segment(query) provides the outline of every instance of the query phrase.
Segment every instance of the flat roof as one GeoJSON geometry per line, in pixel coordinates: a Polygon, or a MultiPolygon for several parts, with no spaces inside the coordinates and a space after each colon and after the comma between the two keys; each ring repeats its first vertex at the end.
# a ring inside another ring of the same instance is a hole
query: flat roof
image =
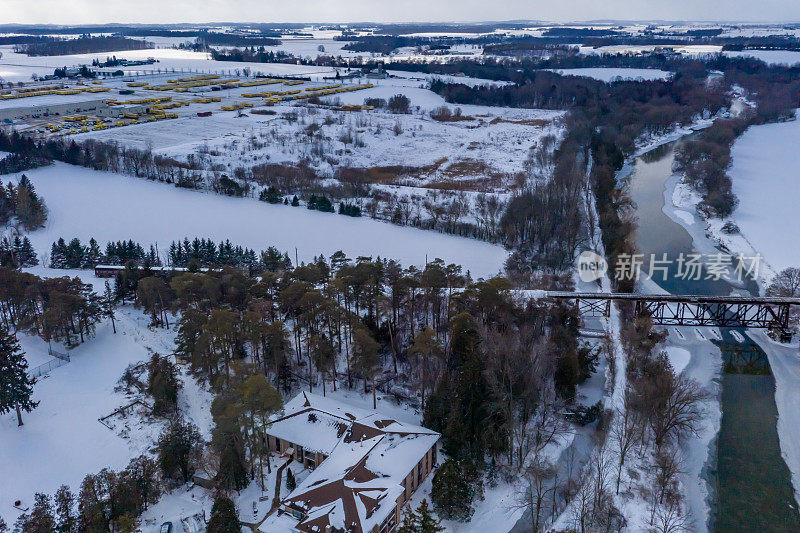
{"type": "Polygon", "coordinates": [[[90,94],[70,95],[47,95],[21,98],[0,100],[0,110],[11,109],[34,108],[36,107],[84,103],[91,104],[105,102],[109,98],[90,94]]]}

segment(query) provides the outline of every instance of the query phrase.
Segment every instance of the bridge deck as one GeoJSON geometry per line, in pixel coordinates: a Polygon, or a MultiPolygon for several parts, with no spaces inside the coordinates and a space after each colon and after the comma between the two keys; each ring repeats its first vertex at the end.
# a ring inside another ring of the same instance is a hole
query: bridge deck
{"type": "Polygon", "coordinates": [[[734,304],[757,304],[800,305],[800,298],[735,296],[676,295],[668,294],[611,293],[587,292],[544,291],[544,298],[594,300],[618,300],[685,303],[734,304]]]}

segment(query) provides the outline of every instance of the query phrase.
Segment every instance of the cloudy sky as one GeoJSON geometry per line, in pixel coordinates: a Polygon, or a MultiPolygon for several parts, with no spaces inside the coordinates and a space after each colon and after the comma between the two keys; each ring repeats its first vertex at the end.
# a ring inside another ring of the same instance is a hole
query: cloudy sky
{"type": "Polygon", "coordinates": [[[775,22],[800,21],[800,1],[795,0],[473,0],[128,0],[0,0],[0,23],[41,23],[68,24],[109,22],[128,23],[158,23],[222,21],[235,22],[336,22],[371,21],[390,22],[447,21],[451,22],[526,19],[558,22],[603,19],[648,20],[709,20],[775,22]]]}

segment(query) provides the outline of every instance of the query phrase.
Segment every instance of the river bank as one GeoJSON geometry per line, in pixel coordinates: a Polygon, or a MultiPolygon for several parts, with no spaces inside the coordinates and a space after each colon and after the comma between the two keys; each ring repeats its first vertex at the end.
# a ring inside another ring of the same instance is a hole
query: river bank
{"type": "MultiPolygon", "coordinates": [[[[772,424],[776,427],[779,453],[790,473],[792,491],[780,486],[765,489],[778,494],[779,505],[791,507],[790,515],[796,515],[797,499],[800,492],[800,415],[796,408],[800,399],[800,359],[797,342],[786,344],[776,343],[761,331],[748,330],[733,337],[736,342],[751,341],[766,358],[761,364],[770,375],[762,377],[722,374],[724,395],[719,398],[722,404],[728,406],[727,412],[732,426],[750,422],[754,428],[760,423],[767,422],[760,444],[771,439],[772,424]],[[763,412],[760,418],[751,416],[759,409],[763,412]],[[750,391],[759,391],[757,395],[751,396],[750,391]],[[739,409],[744,403],[747,408],[739,409]]],[[[683,183],[680,176],[673,174],[665,181],[663,211],[666,216],[685,230],[691,237],[692,245],[699,254],[710,255],[723,250],[734,255],[754,256],[760,252],[744,233],[725,233],[722,228],[725,221],[704,219],[697,209],[700,197],[683,183]]],[[[765,257],[755,283],[751,283],[750,292],[762,292],[775,270],[769,262],[769,257],[765,257]]],[[[718,446],[732,447],[738,443],[740,435],[721,431],[718,446]]],[[[734,465],[741,469],[752,469],[755,476],[765,467],[752,457],[750,463],[734,465]]],[[[773,220],[773,232],[778,234],[787,222],[782,220],[773,220]]],[[[730,467],[731,458],[724,459],[718,466],[722,470],[730,467]]],[[[730,450],[735,455],[748,454],[748,449],[730,450]]],[[[763,509],[763,513],[770,513],[775,502],[763,509]]],[[[741,284],[732,283],[733,290],[746,288],[741,284]]],[[[722,487],[732,493],[736,493],[736,488],[722,487]]],[[[717,472],[723,478],[725,472],[717,472]]]]}

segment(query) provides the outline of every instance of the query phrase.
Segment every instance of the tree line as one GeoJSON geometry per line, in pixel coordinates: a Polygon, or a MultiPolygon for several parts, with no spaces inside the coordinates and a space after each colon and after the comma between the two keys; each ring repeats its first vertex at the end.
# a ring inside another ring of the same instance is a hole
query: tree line
{"type": "Polygon", "coordinates": [[[114,36],[99,36],[83,35],[73,39],[49,39],[15,45],[15,52],[26,54],[30,56],[52,56],[93,53],[128,50],[140,50],[154,48],[153,44],[143,40],[114,36]]]}

